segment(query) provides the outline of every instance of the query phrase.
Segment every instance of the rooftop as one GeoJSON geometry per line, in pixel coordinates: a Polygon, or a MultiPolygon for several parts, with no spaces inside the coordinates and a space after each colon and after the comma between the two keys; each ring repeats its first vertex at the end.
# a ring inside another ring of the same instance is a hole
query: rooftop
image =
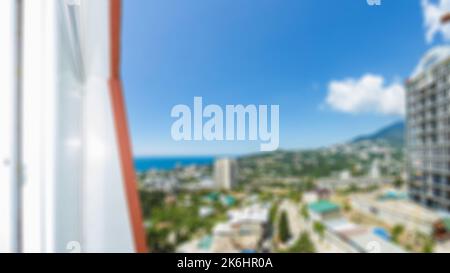
{"type": "Polygon", "coordinates": [[[376,227],[374,228],[370,228],[353,223],[344,218],[326,221],[325,224],[329,230],[336,234],[353,248],[360,252],[370,252],[393,253],[404,253],[405,251],[401,247],[390,241],[387,231],[383,230],[383,234],[380,234],[380,228],[376,227]]]}
{"type": "Polygon", "coordinates": [[[424,72],[427,71],[437,64],[438,64],[449,58],[450,58],[450,46],[436,46],[425,53],[425,54],[422,58],[417,66],[411,76],[411,78],[414,78],[420,75],[424,72]]]}
{"type": "Polygon", "coordinates": [[[340,207],[336,204],[326,200],[320,200],[320,201],[309,204],[309,209],[317,213],[326,213],[336,211],[340,209],[340,207]]]}
{"type": "Polygon", "coordinates": [[[235,224],[240,223],[247,222],[251,222],[263,224],[267,222],[268,220],[269,213],[269,209],[267,206],[255,204],[254,205],[243,208],[228,211],[228,215],[231,223],[235,224]]]}

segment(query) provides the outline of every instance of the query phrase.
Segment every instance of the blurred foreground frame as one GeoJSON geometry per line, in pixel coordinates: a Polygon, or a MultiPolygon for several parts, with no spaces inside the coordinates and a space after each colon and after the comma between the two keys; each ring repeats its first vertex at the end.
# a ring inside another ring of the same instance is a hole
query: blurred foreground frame
{"type": "Polygon", "coordinates": [[[0,34],[3,46],[0,52],[0,130],[2,134],[0,141],[0,213],[3,219],[0,228],[0,252],[147,252],[133,163],[120,75],[120,46],[121,0],[64,0],[3,0],[0,4],[0,34]]]}

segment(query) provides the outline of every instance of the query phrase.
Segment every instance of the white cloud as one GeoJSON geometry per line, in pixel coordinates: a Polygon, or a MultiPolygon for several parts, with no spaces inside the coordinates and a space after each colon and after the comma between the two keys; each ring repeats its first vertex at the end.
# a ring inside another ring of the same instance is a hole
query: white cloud
{"type": "Polygon", "coordinates": [[[426,30],[426,38],[427,42],[431,43],[436,35],[440,33],[445,40],[450,40],[450,24],[441,24],[441,20],[442,16],[450,11],[450,0],[439,0],[435,1],[429,0],[422,0],[421,3],[424,16],[424,22],[426,30]]]}
{"type": "Polygon", "coordinates": [[[390,115],[399,115],[403,116],[405,113],[405,92],[403,86],[399,83],[394,83],[389,85],[385,85],[385,79],[381,76],[371,74],[367,74],[358,79],[349,78],[341,81],[333,81],[329,83],[328,90],[328,94],[326,100],[326,104],[334,110],[349,113],[374,113],[390,115]]]}

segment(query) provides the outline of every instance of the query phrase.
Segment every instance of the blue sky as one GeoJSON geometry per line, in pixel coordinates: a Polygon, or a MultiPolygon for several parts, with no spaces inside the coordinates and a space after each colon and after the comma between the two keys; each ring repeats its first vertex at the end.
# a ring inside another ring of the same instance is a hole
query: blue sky
{"type": "Polygon", "coordinates": [[[231,143],[207,142],[176,142],[171,139],[170,129],[174,120],[169,114],[175,104],[193,105],[193,96],[202,96],[205,104],[280,104],[280,147],[284,149],[318,147],[346,141],[358,135],[368,133],[401,119],[401,114],[377,109],[362,103],[360,108],[346,110],[327,103],[331,82],[343,82],[351,85],[369,74],[383,78],[385,87],[399,87],[413,70],[422,55],[431,45],[426,43],[422,8],[419,0],[382,0],[382,5],[378,7],[368,6],[365,0],[330,1],[324,0],[124,0],[124,14],[122,60],[123,79],[134,153],[140,155],[238,154],[256,152],[259,148],[259,142],[235,142],[231,143]]]}

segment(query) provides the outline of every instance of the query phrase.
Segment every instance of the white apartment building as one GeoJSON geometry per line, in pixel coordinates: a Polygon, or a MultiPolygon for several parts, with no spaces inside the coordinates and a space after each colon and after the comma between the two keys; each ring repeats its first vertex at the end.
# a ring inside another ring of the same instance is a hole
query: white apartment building
{"type": "Polygon", "coordinates": [[[217,188],[223,190],[230,190],[236,185],[237,179],[237,164],[236,160],[228,158],[223,158],[215,161],[214,168],[214,181],[217,188]]]}
{"type": "Polygon", "coordinates": [[[450,109],[450,46],[440,46],[432,49],[423,57],[413,74],[406,82],[407,116],[407,143],[408,165],[408,179],[409,195],[412,200],[432,208],[444,210],[450,210],[450,109]]]}

